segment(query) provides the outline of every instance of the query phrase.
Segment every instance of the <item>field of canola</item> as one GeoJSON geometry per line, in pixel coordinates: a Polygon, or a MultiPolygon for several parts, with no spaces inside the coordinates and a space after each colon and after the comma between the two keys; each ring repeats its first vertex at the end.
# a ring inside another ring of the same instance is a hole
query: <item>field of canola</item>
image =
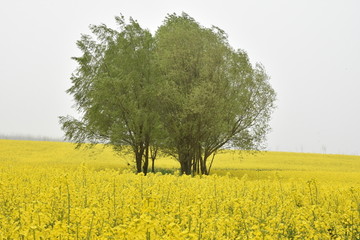
{"type": "Polygon", "coordinates": [[[173,169],[178,166],[174,160],[164,158],[159,160],[156,166],[162,172],[145,176],[133,174],[129,165],[130,157],[117,157],[108,149],[96,148],[88,150],[74,150],[70,143],[40,142],[0,140],[0,239],[255,239],[360,239],[360,156],[351,156],[270,152],[254,155],[239,154],[235,151],[226,151],[219,154],[214,164],[213,175],[192,177],[175,174],[163,174],[165,169],[173,169]]]}

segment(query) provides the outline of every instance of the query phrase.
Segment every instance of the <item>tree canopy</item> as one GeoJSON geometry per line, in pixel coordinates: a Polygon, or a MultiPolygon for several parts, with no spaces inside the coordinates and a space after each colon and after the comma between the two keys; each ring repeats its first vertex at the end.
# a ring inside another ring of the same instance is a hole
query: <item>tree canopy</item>
{"type": "Polygon", "coordinates": [[[130,146],[134,154],[137,172],[147,173],[150,156],[154,161],[158,149],[177,158],[180,164],[182,174],[209,174],[212,162],[208,160],[210,156],[215,155],[218,150],[226,146],[247,150],[261,150],[269,127],[269,121],[276,95],[269,82],[269,78],[261,64],[252,65],[245,51],[233,49],[229,44],[226,33],[217,27],[207,28],[202,26],[185,13],[168,15],[154,36],[132,19],[127,24],[123,16],[115,17],[119,30],[115,30],[103,25],[89,27],[96,39],[84,34],[77,44],[84,55],[73,58],[80,65],[71,78],[73,85],[67,92],[74,96],[78,111],[83,114],[80,120],[69,116],[59,118],[65,133],[66,138],[81,145],[86,142],[107,144],[120,152],[124,146],[130,146]]]}

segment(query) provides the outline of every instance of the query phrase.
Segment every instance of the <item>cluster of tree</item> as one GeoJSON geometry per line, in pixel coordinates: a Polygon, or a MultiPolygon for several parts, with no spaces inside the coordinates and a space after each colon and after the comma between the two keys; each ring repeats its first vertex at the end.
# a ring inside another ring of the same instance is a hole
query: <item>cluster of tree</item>
{"type": "Polygon", "coordinates": [[[111,146],[117,151],[122,151],[125,146],[130,146],[134,154],[137,172],[148,173],[149,161],[152,161],[152,172],[158,151],[174,156],[179,161],[182,174],[209,174],[213,158],[216,152],[225,146],[248,150],[260,150],[269,128],[270,115],[274,107],[275,93],[269,83],[269,78],[260,63],[253,67],[245,51],[233,49],[229,44],[226,33],[217,27],[207,28],[202,26],[184,12],[182,15],[168,15],[162,24],[153,35],[132,19],[127,23],[122,15],[115,18],[119,30],[112,29],[103,24],[89,27],[96,39],[88,35],[83,35],[77,44],[83,56],[72,58],[78,62],[78,67],[72,76],[72,87],[66,91],[74,97],[81,119],[76,119],[70,116],[60,117],[60,122],[68,140],[75,142],[80,146],[84,143],[103,143],[111,146]]]}

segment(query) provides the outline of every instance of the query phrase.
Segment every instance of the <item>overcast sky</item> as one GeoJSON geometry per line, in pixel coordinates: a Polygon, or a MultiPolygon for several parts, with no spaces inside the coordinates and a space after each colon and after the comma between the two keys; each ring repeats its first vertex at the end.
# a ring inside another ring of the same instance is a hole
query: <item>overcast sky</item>
{"type": "Polygon", "coordinates": [[[51,0],[10,0],[0,2],[0,134],[11,135],[28,135],[54,137],[61,137],[63,134],[58,123],[58,115],[75,115],[72,98],[64,92],[71,86],[70,77],[76,66],[71,57],[81,55],[75,44],[81,33],[89,33],[88,25],[104,23],[114,27],[114,17],[121,13],[127,18],[131,16],[139,22],[142,27],[147,28],[154,33],[167,14],[186,12],[205,27],[217,26],[225,30],[233,47],[246,50],[253,63],[262,62],[271,78],[270,82],[277,93],[277,107],[271,121],[272,132],[268,136],[268,150],[350,154],[360,154],[360,1],[354,0],[276,1],[263,0],[235,1],[228,0],[214,1],[186,0],[176,1],[164,0],[140,1],[104,0],[100,1],[70,0],[55,1],[51,0]]]}

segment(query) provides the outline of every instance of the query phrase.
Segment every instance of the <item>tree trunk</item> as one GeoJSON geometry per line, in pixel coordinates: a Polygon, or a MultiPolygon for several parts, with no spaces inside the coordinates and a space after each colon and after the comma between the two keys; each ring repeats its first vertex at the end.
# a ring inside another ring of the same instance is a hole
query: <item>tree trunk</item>
{"type": "Polygon", "coordinates": [[[189,161],[183,161],[185,162],[180,162],[181,166],[181,174],[191,175],[191,165],[189,161]]]}
{"type": "Polygon", "coordinates": [[[143,172],[142,171],[142,162],[143,150],[139,149],[141,150],[135,152],[136,167],[137,173],[143,172]]]}
{"type": "Polygon", "coordinates": [[[179,154],[179,160],[181,167],[181,174],[183,174],[190,175],[191,173],[191,166],[192,166],[191,162],[192,158],[188,155],[190,154],[179,154]]]}
{"type": "Polygon", "coordinates": [[[180,172],[181,174],[185,174],[186,170],[185,162],[184,161],[180,161],[180,169],[181,167],[180,172]]]}
{"type": "Polygon", "coordinates": [[[200,160],[201,166],[201,173],[207,175],[209,174],[208,171],[206,164],[207,158],[205,155],[203,159],[202,156],[200,160]]]}
{"type": "Polygon", "coordinates": [[[196,174],[198,169],[197,167],[198,163],[197,165],[198,162],[196,157],[195,156],[192,160],[192,174],[195,175],[196,174]]]}
{"type": "Polygon", "coordinates": [[[143,171],[143,172],[145,176],[148,172],[149,161],[150,155],[150,136],[147,134],[145,134],[144,148],[145,154],[144,156],[145,160],[144,158],[143,171]]]}
{"type": "Polygon", "coordinates": [[[155,173],[154,162],[155,164],[155,160],[156,159],[152,158],[152,164],[151,169],[152,173],[155,173]]]}
{"type": "Polygon", "coordinates": [[[145,158],[143,166],[143,171],[144,175],[146,175],[148,171],[149,159],[149,148],[148,144],[146,144],[145,151],[145,158]]]}
{"type": "MultiPolygon", "coordinates": [[[[212,158],[210,162],[209,166],[207,170],[207,175],[209,175],[211,170],[212,165],[216,154],[218,152],[214,151],[212,154],[212,158]]],[[[206,155],[206,160],[209,156],[211,155],[206,155]]]]}
{"type": "Polygon", "coordinates": [[[157,154],[158,148],[153,146],[152,146],[148,149],[150,149],[150,155],[152,162],[151,170],[154,174],[155,172],[155,160],[157,156],[157,154]]]}

